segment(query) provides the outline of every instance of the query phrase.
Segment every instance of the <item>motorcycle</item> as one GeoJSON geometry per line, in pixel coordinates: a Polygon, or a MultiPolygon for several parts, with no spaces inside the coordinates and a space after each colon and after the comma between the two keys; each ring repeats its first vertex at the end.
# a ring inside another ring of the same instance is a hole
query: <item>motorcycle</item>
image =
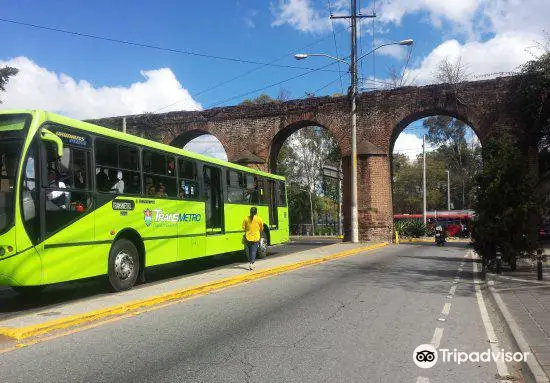
{"type": "Polygon", "coordinates": [[[435,242],[437,246],[444,246],[445,242],[446,242],[444,236],[443,232],[440,231],[436,231],[435,236],[435,242]]]}

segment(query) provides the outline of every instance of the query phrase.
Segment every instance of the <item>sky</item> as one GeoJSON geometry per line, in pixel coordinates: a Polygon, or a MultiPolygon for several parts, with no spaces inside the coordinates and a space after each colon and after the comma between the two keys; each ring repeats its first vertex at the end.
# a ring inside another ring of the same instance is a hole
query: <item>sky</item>
{"type": "MultiPolygon", "coordinates": [[[[349,82],[347,68],[320,56],[297,61],[292,57],[296,53],[325,53],[346,59],[350,51],[350,37],[347,20],[329,20],[329,6],[334,15],[349,13],[349,0],[235,0],[215,0],[208,2],[166,0],[160,3],[141,1],[66,1],[0,0],[0,35],[2,39],[0,67],[7,65],[18,68],[21,72],[10,80],[5,93],[0,94],[1,108],[42,108],[80,119],[120,115],[179,110],[197,110],[236,104],[264,93],[276,98],[282,90],[293,98],[305,97],[306,92],[320,96],[346,92],[349,82]],[[309,71],[328,64],[333,64],[321,70],[309,71]]],[[[550,0],[379,0],[375,2],[358,1],[363,14],[377,13],[375,19],[366,19],[360,24],[359,55],[368,53],[374,45],[410,38],[415,41],[413,47],[388,46],[368,55],[359,64],[362,91],[385,88],[392,67],[403,76],[404,84],[421,85],[433,82],[434,70],[442,59],[456,60],[460,57],[475,81],[517,71],[519,66],[540,52],[537,44],[545,41],[545,31],[550,30],[550,0]]],[[[411,143],[398,141],[397,150],[411,143]]]]}

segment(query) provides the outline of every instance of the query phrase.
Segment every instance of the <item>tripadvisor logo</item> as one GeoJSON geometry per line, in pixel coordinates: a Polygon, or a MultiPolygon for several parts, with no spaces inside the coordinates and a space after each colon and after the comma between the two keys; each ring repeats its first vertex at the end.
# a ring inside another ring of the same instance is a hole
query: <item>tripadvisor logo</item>
{"type": "Polygon", "coordinates": [[[153,221],[156,223],[166,223],[189,222],[197,222],[201,221],[201,214],[193,213],[165,213],[160,209],[155,209],[151,211],[149,208],[144,211],[144,219],[146,226],[150,226],[153,221]]]}
{"type": "Polygon", "coordinates": [[[415,348],[413,355],[413,362],[419,367],[425,369],[433,367],[438,361],[439,358],[442,363],[455,363],[459,365],[464,363],[493,362],[501,361],[510,362],[526,362],[529,352],[507,352],[503,349],[495,351],[491,350],[487,350],[483,352],[473,351],[475,352],[466,352],[455,349],[437,349],[429,344],[423,344],[415,348]]]}

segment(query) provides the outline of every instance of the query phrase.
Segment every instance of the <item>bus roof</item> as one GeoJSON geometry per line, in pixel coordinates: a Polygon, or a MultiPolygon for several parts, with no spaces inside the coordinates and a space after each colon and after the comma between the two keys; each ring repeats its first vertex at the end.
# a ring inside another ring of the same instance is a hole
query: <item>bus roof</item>
{"type": "Polygon", "coordinates": [[[30,114],[35,118],[40,118],[45,121],[49,121],[89,132],[103,135],[117,139],[180,155],[201,161],[222,166],[229,168],[284,181],[286,177],[261,171],[244,166],[195,153],[164,144],[115,130],[60,115],[42,110],[31,110],[17,109],[15,110],[0,110],[0,114],[30,114]]]}

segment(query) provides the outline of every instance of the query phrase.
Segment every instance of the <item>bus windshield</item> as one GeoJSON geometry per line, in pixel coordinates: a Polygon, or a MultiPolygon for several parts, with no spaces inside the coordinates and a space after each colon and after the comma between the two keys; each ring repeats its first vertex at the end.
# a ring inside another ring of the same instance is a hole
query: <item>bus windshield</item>
{"type": "Polygon", "coordinates": [[[14,115],[0,115],[0,233],[3,233],[13,225],[14,212],[15,208],[15,192],[16,178],[19,161],[21,156],[24,137],[24,130],[28,120],[28,116],[14,115]]]}

